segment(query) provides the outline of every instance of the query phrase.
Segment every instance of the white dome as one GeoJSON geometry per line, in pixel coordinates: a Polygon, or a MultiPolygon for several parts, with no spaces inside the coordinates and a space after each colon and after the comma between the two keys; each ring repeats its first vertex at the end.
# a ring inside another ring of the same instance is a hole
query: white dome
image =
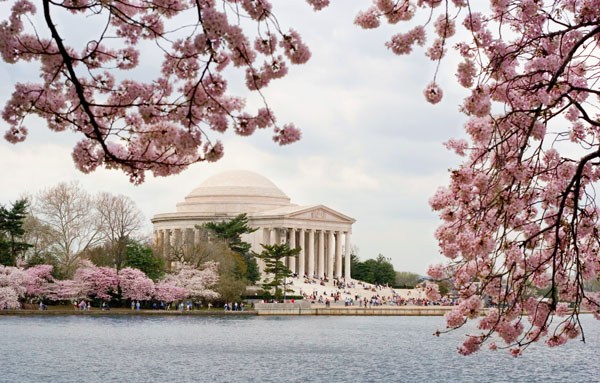
{"type": "Polygon", "coordinates": [[[208,178],[196,188],[186,197],[184,202],[177,204],[177,212],[184,212],[223,214],[232,214],[249,213],[267,210],[290,205],[290,198],[278,188],[275,184],[265,177],[256,173],[248,171],[237,170],[224,172],[208,178]]]}

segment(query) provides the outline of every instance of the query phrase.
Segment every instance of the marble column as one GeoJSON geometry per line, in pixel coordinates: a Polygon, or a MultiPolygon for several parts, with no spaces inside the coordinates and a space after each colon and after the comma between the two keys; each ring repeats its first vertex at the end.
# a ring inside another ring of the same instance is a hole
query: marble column
{"type": "Polygon", "coordinates": [[[305,232],[302,228],[299,232],[299,239],[300,251],[298,255],[298,275],[302,278],[305,273],[305,232]]]}
{"type": "Polygon", "coordinates": [[[325,273],[325,238],[325,234],[323,230],[319,230],[318,245],[318,261],[317,274],[319,278],[323,278],[325,273]]]}
{"type": "Polygon", "coordinates": [[[193,251],[194,245],[194,230],[191,228],[186,228],[185,231],[184,240],[185,244],[186,254],[190,255],[193,251]]]}
{"type": "Polygon", "coordinates": [[[164,232],[163,253],[163,257],[166,259],[170,259],[171,255],[171,230],[169,229],[165,229],[164,232]]]}
{"type": "MultiPolygon", "coordinates": [[[[291,249],[295,249],[296,247],[296,229],[292,228],[288,230],[289,238],[289,248],[291,249]]],[[[296,265],[297,257],[295,256],[292,256],[288,257],[288,266],[293,275],[296,273],[296,265]]]]}
{"type": "MultiPolygon", "coordinates": [[[[262,244],[269,245],[270,243],[270,229],[266,228],[263,228],[263,237],[262,244]]],[[[260,252],[259,250],[258,252],[260,252]]]]}
{"type": "Polygon", "coordinates": [[[327,278],[331,280],[333,278],[334,268],[335,246],[334,240],[335,242],[335,240],[333,231],[329,231],[328,235],[327,258],[327,278]]]}
{"type": "MultiPolygon", "coordinates": [[[[262,230],[263,234],[261,244],[268,245],[270,244],[271,233],[271,229],[267,228],[263,228],[262,230]]],[[[257,266],[258,266],[261,276],[262,277],[265,273],[265,269],[266,265],[264,260],[257,257],[256,258],[257,266]]],[[[264,249],[261,245],[259,248],[255,250],[259,255],[264,249]]]]}
{"type": "Polygon", "coordinates": [[[342,232],[340,231],[336,231],[335,237],[336,235],[335,262],[335,272],[334,276],[338,278],[342,278],[342,232]]]}
{"type": "Polygon", "coordinates": [[[308,260],[307,267],[308,271],[308,275],[311,279],[315,274],[315,254],[314,250],[315,238],[315,233],[313,229],[309,229],[308,232],[309,236],[308,237],[308,247],[307,252],[308,260]]]}
{"type": "Polygon", "coordinates": [[[194,231],[194,236],[193,245],[195,246],[199,245],[202,241],[203,239],[202,237],[203,233],[202,229],[198,228],[196,228],[192,231],[194,231]]]}
{"type": "Polygon", "coordinates": [[[344,277],[346,281],[350,281],[351,279],[351,254],[350,233],[346,231],[345,236],[345,264],[344,277]]]}
{"type": "Polygon", "coordinates": [[[182,229],[175,229],[174,232],[174,238],[175,242],[174,247],[176,250],[176,251],[181,252],[182,242],[182,229]]]}
{"type": "Polygon", "coordinates": [[[164,230],[159,230],[158,233],[158,241],[156,245],[157,247],[157,249],[162,249],[164,250],[165,232],[164,230]]]}
{"type": "Polygon", "coordinates": [[[278,240],[277,242],[278,236],[277,229],[273,229],[275,228],[271,229],[270,230],[270,234],[269,245],[273,245],[278,244],[278,240]]]}

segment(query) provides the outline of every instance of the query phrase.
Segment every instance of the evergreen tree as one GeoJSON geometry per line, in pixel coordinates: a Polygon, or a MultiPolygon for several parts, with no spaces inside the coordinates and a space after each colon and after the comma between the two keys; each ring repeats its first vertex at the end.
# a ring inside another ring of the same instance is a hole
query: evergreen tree
{"type": "Polygon", "coordinates": [[[247,214],[243,213],[228,221],[214,222],[205,223],[202,227],[209,230],[219,239],[224,240],[232,251],[240,255],[245,263],[245,270],[238,275],[253,283],[257,282],[260,278],[260,274],[256,260],[250,250],[252,244],[242,241],[241,236],[244,234],[249,234],[254,232],[258,229],[248,226],[248,219],[247,214]]]}
{"type": "Polygon", "coordinates": [[[284,291],[292,291],[281,287],[284,283],[285,278],[290,277],[292,274],[290,270],[285,266],[284,259],[291,256],[297,256],[300,251],[299,247],[291,250],[287,244],[263,245],[262,246],[264,250],[259,254],[255,254],[255,256],[262,259],[265,263],[265,273],[271,276],[272,279],[266,278],[263,284],[264,287],[275,289],[275,296],[277,300],[281,300],[284,291]]]}
{"type": "Polygon", "coordinates": [[[382,255],[380,253],[376,259],[369,259],[363,262],[353,255],[351,259],[352,263],[352,277],[355,279],[364,281],[373,284],[379,284],[383,285],[386,284],[391,286],[394,285],[396,274],[392,264],[382,255]]]}
{"type": "Polygon", "coordinates": [[[165,270],[164,263],[161,257],[155,255],[151,247],[150,247],[138,242],[129,240],[125,248],[125,259],[124,266],[141,270],[150,278],[155,281],[164,275],[165,270]]]}
{"type": "Polygon", "coordinates": [[[0,264],[11,266],[15,265],[18,256],[32,246],[22,240],[25,232],[22,226],[27,215],[27,209],[29,205],[27,199],[20,199],[12,204],[12,208],[8,209],[0,204],[0,264]]]}

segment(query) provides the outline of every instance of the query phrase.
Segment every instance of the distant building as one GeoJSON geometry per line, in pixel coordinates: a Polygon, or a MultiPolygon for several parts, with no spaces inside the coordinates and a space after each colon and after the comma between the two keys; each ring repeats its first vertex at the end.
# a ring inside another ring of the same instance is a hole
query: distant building
{"type": "MultiPolygon", "coordinates": [[[[323,205],[299,206],[291,203],[289,197],[267,178],[256,173],[248,171],[229,171],[208,178],[189,194],[184,201],[177,204],[175,213],[156,214],[152,219],[155,242],[167,257],[174,248],[183,248],[190,247],[202,240],[201,236],[202,232],[194,226],[209,222],[228,220],[242,213],[246,213],[249,219],[249,225],[259,229],[255,232],[246,236],[242,239],[251,244],[254,252],[262,252],[261,244],[287,243],[292,248],[301,247],[298,257],[287,259],[287,265],[294,274],[320,277],[341,277],[350,278],[350,240],[354,219],[323,205]],[[341,262],[345,262],[344,269],[341,262]]],[[[263,266],[259,261],[259,266],[263,272],[263,266]]]]}

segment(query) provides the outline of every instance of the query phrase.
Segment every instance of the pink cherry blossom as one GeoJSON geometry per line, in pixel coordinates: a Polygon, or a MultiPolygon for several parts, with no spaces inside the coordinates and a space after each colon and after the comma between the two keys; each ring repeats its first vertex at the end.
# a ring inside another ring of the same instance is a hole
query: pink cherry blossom
{"type": "Polygon", "coordinates": [[[208,262],[203,264],[201,269],[196,268],[189,265],[182,265],[177,272],[166,280],[174,282],[176,286],[185,289],[187,296],[199,299],[213,300],[219,297],[218,293],[211,289],[218,282],[218,275],[217,270],[218,264],[214,262],[208,262]]]}
{"type": "Polygon", "coordinates": [[[434,61],[439,60],[443,58],[446,52],[445,48],[444,47],[445,42],[443,38],[439,38],[434,41],[433,45],[430,46],[426,53],[426,54],[430,59],[434,61]]]}
{"type": "Polygon", "coordinates": [[[21,307],[20,301],[25,297],[26,291],[26,285],[28,281],[28,275],[21,269],[17,267],[7,266],[0,265],[0,309],[6,308],[9,309],[16,309],[21,307]]]}
{"type": "Polygon", "coordinates": [[[423,92],[427,101],[433,104],[440,102],[443,97],[443,92],[439,86],[434,82],[430,84],[429,84],[425,90],[423,92]]]}
{"type": "Polygon", "coordinates": [[[393,36],[390,41],[386,43],[387,47],[392,50],[392,52],[398,55],[402,55],[411,53],[413,46],[416,42],[417,45],[423,46],[425,42],[425,31],[422,26],[418,26],[406,33],[400,33],[393,36]]]}
{"type": "MultiPolygon", "coordinates": [[[[231,91],[225,78],[220,76],[228,67],[237,67],[247,72],[247,88],[257,91],[287,74],[291,65],[306,63],[312,54],[300,35],[291,28],[286,33],[273,13],[272,1],[266,0],[239,0],[234,7],[226,0],[185,3],[180,1],[128,3],[80,2],[41,2],[38,9],[31,0],[11,0],[13,6],[0,17],[0,55],[5,62],[20,65],[24,62],[37,62],[40,67],[40,82],[28,84],[18,83],[2,114],[7,124],[3,137],[11,143],[23,142],[28,135],[27,124],[31,118],[42,118],[52,131],[72,130],[80,137],[73,150],[72,158],[77,168],[88,174],[99,167],[123,170],[134,184],[144,182],[147,171],[158,177],[176,174],[194,162],[219,160],[224,154],[223,145],[210,131],[223,132],[233,128],[240,135],[251,135],[256,127],[276,129],[275,139],[282,144],[291,143],[300,137],[285,126],[276,126],[273,110],[267,124],[246,118],[255,113],[245,108],[245,100],[231,91]],[[64,11],[71,12],[73,20],[85,22],[91,17],[105,23],[97,35],[82,33],[83,40],[80,45],[67,46],[78,39],[65,39],[66,32],[56,15],[64,11]],[[146,47],[158,47],[155,56],[162,70],[146,80],[127,78],[129,73],[138,68],[145,52],[140,49],[146,47]],[[257,28],[242,28],[241,20],[251,20],[257,28]],[[184,26],[173,23],[173,19],[192,21],[184,26]]],[[[329,5],[329,0],[306,0],[316,11],[329,5]]]]}
{"type": "Polygon", "coordinates": [[[434,24],[436,33],[439,37],[444,38],[453,36],[456,31],[455,22],[446,15],[440,15],[434,24]]]}
{"type": "Polygon", "coordinates": [[[458,350],[460,354],[465,355],[469,355],[476,351],[480,349],[482,342],[482,338],[476,336],[468,335],[467,338],[464,343],[460,346],[458,350]]]}
{"type": "Polygon", "coordinates": [[[164,280],[162,280],[156,283],[155,288],[155,292],[154,297],[158,300],[168,303],[175,301],[182,300],[188,298],[189,294],[187,289],[178,285],[176,280],[167,278],[164,280]]]}
{"type": "Polygon", "coordinates": [[[119,278],[115,269],[107,267],[98,267],[85,260],[75,273],[74,279],[78,284],[82,286],[82,292],[89,297],[96,297],[105,300],[109,300],[112,298],[112,294],[116,293],[119,285],[119,278]]]}
{"type": "Polygon", "coordinates": [[[118,272],[119,285],[124,299],[128,299],[142,301],[150,300],[154,294],[154,282],[141,271],[133,268],[124,268],[118,272]]]}
{"type": "Polygon", "coordinates": [[[380,23],[379,19],[380,15],[376,7],[372,7],[367,10],[359,12],[354,21],[358,25],[366,29],[371,29],[379,27],[380,23]]]}
{"type": "Polygon", "coordinates": [[[25,282],[26,294],[28,297],[42,299],[48,296],[50,291],[50,286],[54,279],[52,276],[53,266],[43,264],[27,268],[25,271],[27,278],[25,282]]]}
{"type": "Polygon", "coordinates": [[[55,301],[59,301],[74,300],[85,298],[86,294],[83,292],[84,288],[81,284],[73,280],[55,280],[49,287],[48,299],[55,301]]]}
{"type": "Polygon", "coordinates": [[[17,309],[21,308],[20,297],[16,289],[8,286],[0,286],[0,309],[17,309]]]}
{"type": "Polygon", "coordinates": [[[307,3],[311,5],[312,5],[315,10],[320,10],[328,6],[330,2],[329,0],[306,0],[307,3]]]}
{"type": "Polygon", "coordinates": [[[443,265],[439,264],[429,265],[427,272],[427,276],[428,275],[435,280],[440,280],[444,278],[444,269],[443,265]]]}
{"type": "Polygon", "coordinates": [[[427,283],[425,287],[425,290],[427,298],[432,301],[438,301],[441,299],[441,295],[439,291],[439,287],[437,284],[433,283],[427,283]]]}
{"type": "Polygon", "coordinates": [[[281,129],[275,129],[276,134],[273,138],[275,142],[279,143],[281,145],[286,145],[295,142],[301,138],[301,134],[300,130],[296,128],[293,124],[287,124],[281,129]]]}

